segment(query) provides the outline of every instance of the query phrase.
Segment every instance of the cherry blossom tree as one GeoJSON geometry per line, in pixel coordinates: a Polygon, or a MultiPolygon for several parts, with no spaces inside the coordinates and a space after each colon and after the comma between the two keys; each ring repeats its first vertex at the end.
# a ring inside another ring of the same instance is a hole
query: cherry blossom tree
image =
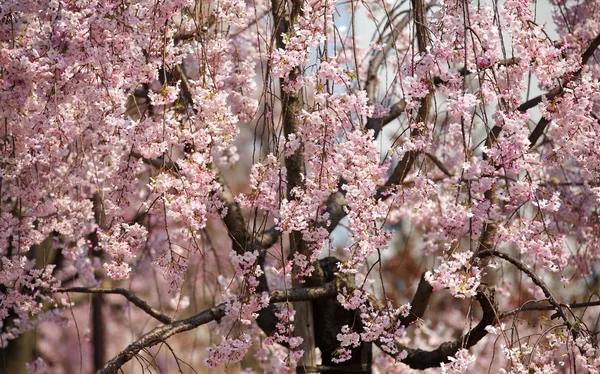
{"type": "Polygon", "coordinates": [[[214,0],[2,0],[0,12],[0,373],[129,372],[202,372],[216,368],[230,372],[432,372],[551,373],[600,372],[599,324],[600,228],[600,64],[600,0],[437,0],[214,0]],[[540,19],[541,11],[551,9],[552,19],[540,19]]]}

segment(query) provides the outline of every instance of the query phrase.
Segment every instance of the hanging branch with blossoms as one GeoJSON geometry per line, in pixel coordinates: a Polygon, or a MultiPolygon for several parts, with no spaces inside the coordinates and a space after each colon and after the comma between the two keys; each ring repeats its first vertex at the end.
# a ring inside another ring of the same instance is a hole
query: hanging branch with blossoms
{"type": "Polygon", "coordinates": [[[485,4],[473,1],[201,0],[124,1],[6,1],[0,7],[0,365],[8,373],[60,370],[102,373],[191,370],[224,366],[259,372],[403,372],[433,368],[446,372],[551,373],[600,370],[598,307],[600,130],[600,1],[514,0],[485,4]]]}

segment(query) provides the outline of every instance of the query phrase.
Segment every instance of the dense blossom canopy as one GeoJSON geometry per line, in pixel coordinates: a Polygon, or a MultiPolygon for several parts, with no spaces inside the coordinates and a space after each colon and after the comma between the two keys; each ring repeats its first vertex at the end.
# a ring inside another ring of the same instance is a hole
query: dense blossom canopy
{"type": "Polygon", "coordinates": [[[465,372],[521,373],[600,372],[598,278],[600,274],[600,63],[600,0],[437,0],[214,0],[3,0],[0,5],[0,346],[4,372],[50,372],[193,372],[221,366],[260,372],[306,372],[324,370],[403,373],[427,369],[442,373],[465,372]],[[38,338],[20,345],[31,330],[38,338]]]}

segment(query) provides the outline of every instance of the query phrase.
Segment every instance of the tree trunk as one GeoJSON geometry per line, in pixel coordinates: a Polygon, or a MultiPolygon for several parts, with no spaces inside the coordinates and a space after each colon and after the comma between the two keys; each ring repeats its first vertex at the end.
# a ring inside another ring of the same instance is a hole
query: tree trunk
{"type": "MultiPolygon", "coordinates": [[[[362,331],[362,326],[358,311],[347,310],[339,304],[336,298],[327,298],[329,299],[316,300],[312,302],[314,321],[314,333],[316,346],[321,350],[322,364],[314,372],[322,372],[338,374],[349,373],[371,373],[372,359],[372,344],[368,343],[362,342],[360,346],[351,350],[351,358],[346,361],[338,363],[332,362],[336,356],[336,352],[340,345],[337,337],[344,325],[348,325],[353,331],[358,332],[362,331]]],[[[335,274],[339,260],[333,257],[329,257],[319,261],[324,277],[324,282],[329,282],[334,280],[335,274]]]]}

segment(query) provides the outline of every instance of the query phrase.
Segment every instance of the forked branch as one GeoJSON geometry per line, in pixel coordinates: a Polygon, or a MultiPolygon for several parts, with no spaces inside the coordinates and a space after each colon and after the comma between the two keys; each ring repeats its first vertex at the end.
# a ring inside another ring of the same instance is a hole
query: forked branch
{"type": "MultiPolygon", "coordinates": [[[[165,341],[169,338],[177,334],[194,329],[212,321],[218,321],[226,315],[227,303],[222,303],[186,319],[172,322],[156,328],[147,333],[128,346],[105,365],[98,373],[105,374],[114,374],[118,372],[124,364],[140,353],[142,351],[165,341]]],[[[275,291],[270,293],[270,303],[299,301],[312,300],[335,295],[337,291],[337,281],[332,281],[319,287],[294,289],[286,291],[275,291]]]]}

